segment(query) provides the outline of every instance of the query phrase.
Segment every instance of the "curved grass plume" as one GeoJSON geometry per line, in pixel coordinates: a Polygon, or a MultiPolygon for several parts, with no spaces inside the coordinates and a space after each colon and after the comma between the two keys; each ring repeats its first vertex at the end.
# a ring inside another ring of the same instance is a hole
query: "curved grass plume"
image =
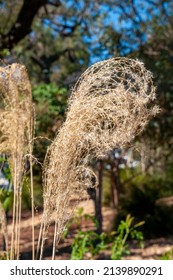
{"type": "Polygon", "coordinates": [[[71,96],[69,100],[66,120],[48,151],[45,162],[44,175],[44,209],[38,245],[38,249],[41,249],[40,258],[43,257],[44,242],[47,236],[48,227],[53,221],[55,224],[54,243],[52,257],[54,260],[56,247],[66,224],[72,214],[76,204],[82,197],[87,188],[97,186],[97,179],[90,166],[90,162],[94,159],[99,159],[104,157],[106,153],[116,147],[124,147],[132,141],[144,129],[151,118],[158,113],[159,109],[154,105],[155,93],[155,88],[152,81],[152,74],[146,70],[143,63],[137,60],[125,58],[113,58],[95,64],[87,69],[81,76],[73,89],[71,96]]]}

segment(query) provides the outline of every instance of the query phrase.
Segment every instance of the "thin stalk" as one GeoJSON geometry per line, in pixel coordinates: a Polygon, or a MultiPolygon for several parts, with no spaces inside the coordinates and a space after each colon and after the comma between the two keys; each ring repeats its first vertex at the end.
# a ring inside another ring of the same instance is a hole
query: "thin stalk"
{"type": "Polygon", "coordinates": [[[43,223],[41,223],[41,224],[39,234],[38,242],[37,245],[36,258],[37,260],[38,258],[40,247],[42,240],[43,225],[43,223]]]}
{"type": "Polygon", "coordinates": [[[57,239],[57,222],[55,222],[54,235],[53,245],[52,256],[52,260],[55,260],[56,247],[57,239]]]}
{"type": "Polygon", "coordinates": [[[18,139],[19,123],[19,115],[17,111],[17,124],[16,133],[15,150],[15,170],[14,168],[15,176],[14,174],[15,179],[16,195],[16,215],[15,220],[16,218],[15,229],[15,246],[14,244],[15,252],[15,257],[18,261],[19,257],[19,247],[20,239],[19,241],[20,236],[19,231],[20,231],[19,224],[20,217],[19,217],[21,213],[20,212],[19,207],[20,209],[20,189],[21,187],[19,178],[19,174],[21,159],[18,154],[19,149],[18,144],[18,139]]]}
{"type": "Polygon", "coordinates": [[[32,258],[34,261],[35,257],[35,235],[34,220],[34,194],[33,179],[33,175],[32,160],[32,156],[31,158],[32,152],[32,147],[30,143],[30,179],[31,195],[31,201],[32,217],[32,258]]]}
{"type": "Polygon", "coordinates": [[[45,233],[46,225],[45,227],[45,223],[44,221],[42,228],[42,238],[41,242],[40,255],[40,260],[44,259],[43,258],[43,251],[44,247],[45,233]]]}
{"type": "Polygon", "coordinates": [[[14,176],[14,194],[13,198],[14,196],[13,201],[13,212],[12,227],[11,245],[10,259],[13,260],[14,258],[14,252],[15,248],[14,250],[15,236],[15,228],[16,212],[16,205],[17,187],[16,183],[17,185],[16,171],[16,167],[17,163],[16,162],[16,157],[15,159],[14,163],[15,161],[14,168],[15,169],[14,176]]]}
{"type": "Polygon", "coordinates": [[[17,259],[19,259],[20,245],[20,235],[21,221],[21,207],[22,201],[21,197],[22,193],[22,191],[20,188],[19,197],[19,206],[18,221],[18,238],[17,242],[18,246],[17,249],[18,247],[17,254],[17,259]]]}
{"type": "MultiPolygon", "coordinates": [[[[16,259],[18,259],[19,243],[18,239],[19,231],[19,190],[17,189],[16,205],[16,217],[15,232],[15,255],[16,259]]],[[[19,189],[19,186],[18,187],[19,189]]]]}

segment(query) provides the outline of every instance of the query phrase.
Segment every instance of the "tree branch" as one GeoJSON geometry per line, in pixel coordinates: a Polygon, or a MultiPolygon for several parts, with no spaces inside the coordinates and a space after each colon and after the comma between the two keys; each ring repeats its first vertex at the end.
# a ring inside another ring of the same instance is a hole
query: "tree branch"
{"type": "Polygon", "coordinates": [[[13,25],[8,33],[4,35],[1,35],[1,48],[7,48],[11,51],[15,45],[32,31],[32,25],[34,18],[37,14],[40,8],[45,6],[46,5],[52,5],[57,7],[61,5],[61,4],[60,0],[49,1],[47,0],[24,0],[23,4],[19,13],[16,21],[13,25]]]}

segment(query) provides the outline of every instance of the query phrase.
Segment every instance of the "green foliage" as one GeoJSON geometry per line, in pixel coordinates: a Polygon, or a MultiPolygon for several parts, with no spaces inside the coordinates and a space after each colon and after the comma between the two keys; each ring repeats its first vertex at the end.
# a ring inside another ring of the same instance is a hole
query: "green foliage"
{"type": "Polygon", "coordinates": [[[160,257],[160,260],[173,260],[173,247],[172,249],[165,253],[160,257]]]}
{"type": "MultiPolygon", "coordinates": [[[[128,213],[135,217],[138,221],[143,220],[145,221],[145,226],[144,224],[143,231],[146,238],[158,237],[171,235],[173,232],[173,207],[165,205],[158,204],[157,201],[162,198],[172,196],[173,194],[173,186],[171,177],[168,173],[164,175],[154,174],[156,175],[143,174],[137,175],[134,170],[133,179],[126,182],[125,174],[123,174],[122,186],[121,190],[120,199],[119,220],[123,219],[128,213]],[[164,220],[164,226],[162,225],[164,220]]],[[[128,176],[131,177],[130,170],[127,170],[128,176]]],[[[125,173],[125,170],[122,172],[125,173]]]]}
{"type": "Polygon", "coordinates": [[[143,236],[142,232],[138,231],[136,228],[143,225],[144,223],[145,222],[140,222],[134,225],[133,226],[134,217],[132,217],[129,215],[128,214],[126,218],[124,221],[122,220],[119,225],[116,233],[114,239],[111,252],[111,259],[116,260],[117,260],[121,259],[124,254],[126,255],[130,253],[128,244],[127,243],[127,239],[130,237],[132,240],[136,240],[141,243],[140,244],[142,247],[143,243],[143,236]]]}
{"type": "MultiPolygon", "coordinates": [[[[67,95],[68,93],[65,87],[58,86],[54,84],[40,84],[33,88],[33,101],[35,102],[36,120],[36,137],[42,137],[36,140],[36,144],[34,148],[34,153],[36,157],[39,161],[43,162],[47,148],[50,143],[48,139],[52,140],[55,136],[63,121],[65,116],[65,112],[67,104],[67,95]]],[[[37,167],[34,171],[35,175],[39,175],[41,171],[37,167]]]]}
{"type": "Polygon", "coordinates": [[[83,259],[86,253],[88,253],[91,255],[91,259],[92,258],[98,254],[101,250],[103,250],[107,248],[107,246],[105,243],[105,236],[107,236],[103,233],[99,235],[96,232],[92,231],[83,232],[79,230],[74,240],[72,247],[71,259],[74,260],[79,260],[83,259]]]}
{"type": "Polygon", "coordinates": [[[57,123],[58,118],[59,120],[63,119],[65,112],[67,104],[67,89],[64,87],[57,86],[53,84],[39,84],[39,85],[33,88],[33,101],[35,102],[36,106],[36,114],[37,118],[36,129],[37,134],[39,133],[43,135],[43,134],[47,134],[47,136],[49,136],[53,134],[51,133],[55,133],[55,128],[52,127],[57,123]]]}
{"type": "Polygon", "coordinates": [[[0,2],[0,33],[7,33],[16,19],[20,9],[23,3],[23,1],[21,0],[16,0],[12,1],[6,0],[4,0],[0,2]]]}
{"type": "Polygon", "coordinates": [[[7,253],[8,252],[2,251],[0,251],[0,260],[9,260],[7,253]]]}
{"type": "Polygon", "coordinates": [[[92,216],[88,214],[84,214],[83,212],[83,208],[79,208],[74,218],[72,218],[70,222],[67,224],[66,229],[65,229],[63,234],[63,238],[65,238],[68,234],[72,225],[78,228],[76,237],[75,238],[72,247],[71,259],[75,259],[75,260],[84,258],[85,253],[89,252],[90,253],[92,257],[98,254],[100,250],[104,249],[105,247],[104,241],[105,235],[103,232],[101,235],[97,234],[94,230],[86,231],[82,231],[81,224],[82,226],[82,222],[86,222],[88,221],[93,223],[94,229],[96,229],[98,224],[97,220],[92,216]]]}
{"type": "Polygon", "coordinates": [[[12,207],[13,201],[13,192],[11,191],[4,190],[0,189],[0,199],[3,205],[3,207],[6,212],[12,207]]]}
{"type": "Polygon", "coordinates": [[[133,226],[134,218],[128,215],[124,221],[121,221],[116,232],[112,232],[109,234],[103,233],[99,234],[94,230],[86,231],[78,230],[77,234],[74,240],[72,247],[71,259],[84,259],[88,252],[91,259],[98,255],[102,251],[106,249],[111,250],[111,259],[114,260],[122,259],[123,255],[129,254],[129,246],[127,243],[127,239],[130,238],[139,242],[142,247],[143,243],[143,236],[142,232],[138,231],[136,228],[143,225],[145,223],[143,222],[138,223],[133,226]]]}
{"type": "Polygon", "coordinates": [[[97,228],[98,222],[95,217],[92,216],[88,214],[83,212],[83,208],[81,207],[79,207],[76,212],[75,216],[69,221],[64,230],[63,234],[63,238],[66,238],[70,229],[70,228],[72,225],[76,227],[81,230],[81,228],[82,222],[91,221],[93,224],[94,228],[97,228]]]}
{"type": "Polygon", "coordinates": [[[11,174],[9,165],[6,163],[8,162],[6,158],[0,156],[0,163],[1,169],[4,164],[5,166],[5,168],[3,168],[3,172],[5,176],[5,177],[9,182],[9,189],[1,188],[0,189],[0,198],[1,202],[3,205],[3,207],[6,212],[11,208],[13,202],[13,198],[12,181],[11,174]]]}

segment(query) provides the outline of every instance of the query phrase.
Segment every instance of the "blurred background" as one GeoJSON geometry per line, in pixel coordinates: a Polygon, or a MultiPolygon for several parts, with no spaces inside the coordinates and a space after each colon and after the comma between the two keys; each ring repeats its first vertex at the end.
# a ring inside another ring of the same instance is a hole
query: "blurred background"
{"type": "MultiPolygon", "coordinates": [[[[102,226],[103,206],[110,207],[115,212],[115,225],[129,213],[138,221],[146,221],[142,228],[145,238],[168,237],[173,236],[173,101],[173,0],[98,0],[94,1],[86,0],[16,0],[12,1],[6,0],[0,1],[0,51],[1,67],[15,62],[24,64],[27,68],[32,86],[36,115],[35,136],[43,136],[35,141],[34,153],[38,161],[42,163],[48,146],[56,135],[64,120],[67,107],[67,100],[77,79],[86,68],[96,62],[113,57],[124,56],[141,60],[152,73],[157,93],[157,102],[162,111],[149,124],[143,134],[138,137],[132,148],[125,150],[116,149],[108,154],[105,160],[93,163],[93,167],[99,177],[99,185],[97,191],[89,190],[89,194],[94,200],[96,218],[99,222],[97,226],[97,231],[102,233],[102,226]]],[[[42,209],[41,165],[37,162],[34,167],[35,195],[35,204],[37,209],[42,209]]],[[[23,195],[23,209],[30,209],[29,192],[26,184],[23,195]]],[[[0,197],[3,201],[7,198],[7,194],[0,197]]]]}

